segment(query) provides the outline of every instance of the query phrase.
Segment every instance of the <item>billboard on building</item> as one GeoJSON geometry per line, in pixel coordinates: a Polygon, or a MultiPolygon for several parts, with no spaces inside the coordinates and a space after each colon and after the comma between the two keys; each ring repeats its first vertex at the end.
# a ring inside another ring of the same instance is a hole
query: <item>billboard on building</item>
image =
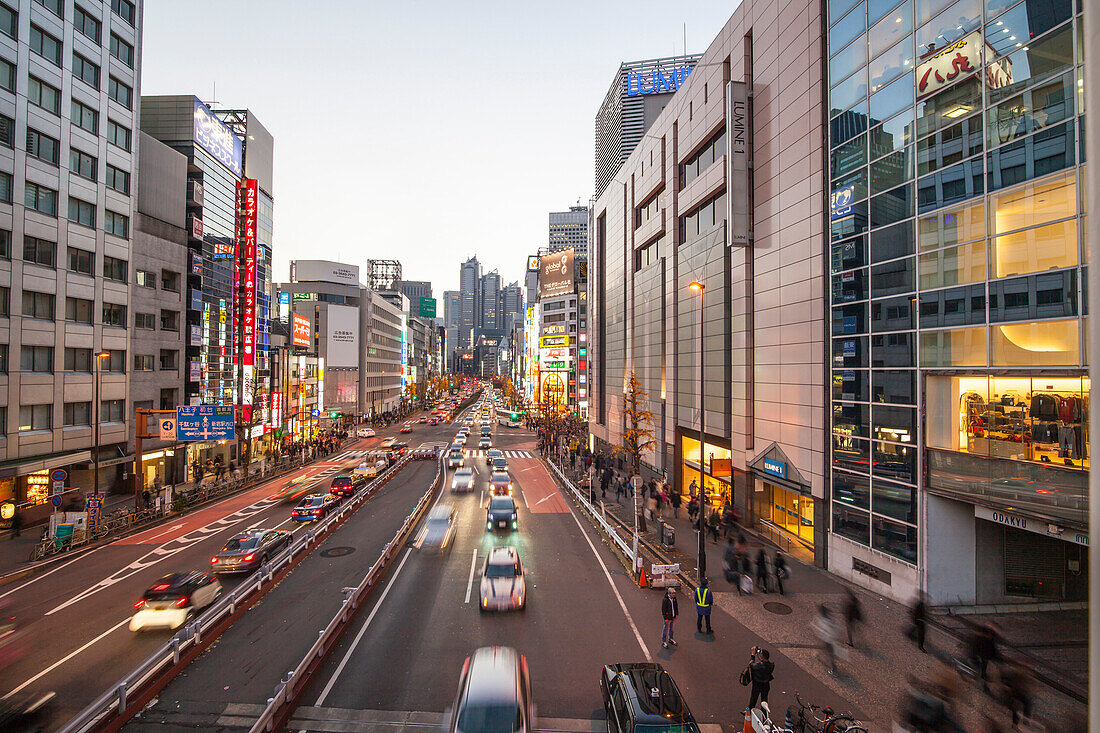
{"type": "Polygon", "coordinates": [[[241,228],[244,243],[243,250],[244,279],[241,290],[242,316],[242,364],[246,367],[253,366],[255,362],[256,332],[257,266],[258,183],[256,179],[246,179],[243,185],[238,182],[238,188],[243,190],[243,207],[243,216],[241,228]]]}
{"type": "Polygon", "coordinates": [[[354,307],[333,305],[327,306],[326,331],[327,356],[325,362],[327,367],[358,367],[359,346],[358,339],[359,318],[358,309],[354,307]]]}
{"type": "Polygon", "coordinates": [[[359,266],[323,260],[297,260],[291,262],[291,282],[325,282],[342,284],[359,287],[359,266]]]}
{"type": "Polygon", "coordinates": [[[291,315],[292,321],[292,345],[297,346],[309,347],[312,344],[311,323],[309,319],[296,313],[291,315]]]}
{"type": "Polygon", "coordinates": [[[541,299],[556,297],[569,294],[574,292],[574,249],[569,249],[540,257],[540,274],[539,291],[541,299]]]}
{"type": "Polygon", "coordinates": [[[749,246],[751,242],[749,211],[749,193],[750,177],[748,172],[749,148],[749,114],[747,87],[745,82],[727,82],[727,153],[729,161],[727,187],[729,194],[727,198],[728,244],[735,246],[749,246]]]}
{"type": "Polygon", "coordinates": [[[218,119],[208,107],[196,98],[195,100],[193,134],[195,142],[207,152],[233,172],[235,176],[240,177],[242,173],[243,152],[242,141],[222,122],[218,119]]]}

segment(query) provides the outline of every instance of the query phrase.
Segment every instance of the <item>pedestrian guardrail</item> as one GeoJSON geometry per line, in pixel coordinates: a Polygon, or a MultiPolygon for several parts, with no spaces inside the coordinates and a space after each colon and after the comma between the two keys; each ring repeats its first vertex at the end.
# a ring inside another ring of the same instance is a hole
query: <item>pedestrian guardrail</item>
{"type": "Polygon", "coordinates": [[[193,621],[184,627],[165,644],[81,711],[60,729],[60,733],[87,733],[117,729],[141,709],[183,669],[225,631],[243,613],[277,584],[284,574],[311,552],[313,548],[402,469],[412,459],[406,456],[390,467],[379,477],[359,491],[336,512],[300,537],[285,550],[253,573],[247,581],[219,599],[193,621]]]}
{"type": "Polygon", "coordinates": [[[569,480],[561,469],[552,461],[546,461],[552,470],[565,487],[572,493],[575,499],[599,524],[604,531],[631,563],[631,567],[637,567],[637,561],[635,557],[632,543],[627,543],[607,520],[603,513],[590,501],[589,497],[569,480]]]}
{"type": "Polygon", "coordinates": [[[349,589],[340,609],[324,629],[320,631],[317,640],[295,669],[279,682],[266,707],[252,727],[249,733],[257,733],[284,728],[310,681],[353,618],[357,610],[373,588],[382,578],[419,521],[427,510],[437,491],[441,489],[446,472],[442,455],[437,459],[437,473],[428,490],[421,498],[376,562],[371,567],[361,583],[355,589],[349,589]]]}

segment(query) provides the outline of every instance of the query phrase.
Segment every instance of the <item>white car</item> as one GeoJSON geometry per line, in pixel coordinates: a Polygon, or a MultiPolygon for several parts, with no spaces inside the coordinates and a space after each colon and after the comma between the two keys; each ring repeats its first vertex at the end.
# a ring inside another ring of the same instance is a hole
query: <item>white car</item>
{"type": "Polygon", "coordinates": [[[526,610],[526,590],[524,573],[517,549],[511,546],[492,548],[485,563],[480,589],[480,607],[481,611],[496,610],[526,610]]]}
{"type": "Polygon", "coordinates": [[[472,468],[459,468],[455,473],[452,480],[451,491],[473,491],[475,486],[475,476],[472,468]]]}
{"type": "Polygon", "coordinates": [[[453,468],[462,467],[464,464],[464,455],[461,447],[455,448],[453,445],[448,454],[447,463],[448,468],[453,468]]]}
{"type": "Polygon", "coordinates": [[[442,504],[431,509],[416,543],[418,548],[437,548],[445,552],[453,538],[455,530],[455,518],[456,514],[454,506],[450,504],[442,504]]]}
{"type": "Polygon", "coordinates": [[[376,433],[374,429],[369,427],[359,427],[357,430],[357,436],[361,438],[367,438],[376,437],[376,433]]]}
{"type": "Polygon", "coordinates": [[[388,448],[392,446],[396,441],[396,437],[391,436],[384,439],[381,444],[381,448],[388,448]]]}
{"type": "Polygon", "coordinates": [[[459,433],[454,439],[454,443],[460,444],[461,446],[465,446],[467,441],[467,435],[459,433]]]}
{"type": "Polygon", "coordinates": [[[214,602],[222,590],[220,582],[212,573],[201,571],[184,573],[172,573],[161,578],[146,590],[141,599],[132,606],[137,610],[129,624],[130,631],[141,631],[151,629],[179,629],[191,617],[214,602]]]}

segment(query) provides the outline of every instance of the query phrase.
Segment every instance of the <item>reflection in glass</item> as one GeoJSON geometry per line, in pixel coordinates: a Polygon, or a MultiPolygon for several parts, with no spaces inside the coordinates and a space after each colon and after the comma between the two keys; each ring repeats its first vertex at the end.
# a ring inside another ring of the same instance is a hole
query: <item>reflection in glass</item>
{"type": "Polygon", "coordinates": [[[849,201],[856,201],[866,198],[868,190],[866,168],[861,168],[847,175],[833,180],[832,189],[834,193],[850,187],[853,190],[849,201]]]}
{"type": "Polygon", "coordinates": [[[942,287],[983,281],[986,276],[986,252],[985,241],[984,240],[919,255],[919,281],[921,290],[929,290],[942,287]]]}
{"type": "Polygon", "coordinates": [[[1012,321],[1039,318],[1055,318],[1077,315],[1077,286],[1076,269],[1057,272],[1049,272],[1018,278],[991,282],[989,286],[989,309],[991,322],[1012,321]]]}
{"type": "Polygon", "coordinates": [[[867,367],[867,338],[863,336],[833,338],[833,368],[854,368],[867,367]]]}
{"type": "Polygon", "coordinates": [[[986,322],[986,285],[982,284],[920,293],[920,322],[922,328],[979,324],[986,322]]]}
{"type": "Polygon", "coordinates": [[[870,545],[870,529],[869,514],[837,502],[832,502],[832,531],[836,534],[865,545],[870,545]]]}
{"type": "Polygon", "coordinates": [[[874,58],[912,32],[912,5],[911,0],[906,1],[873,26],[868,34],[870,50],[870,56],[874,58]]]}
{"type": "MultiPolygon", "coordinates": [[[[918,29],[916,37],[918,56],[922,58],[961,39],[981,25],[982,9],[980,0],[959,0],[956,4],[942,12],[929,23],[918,29]]],[[[971,61],[976,68],[980,68],[981,60],[971,61]]]]}
{"type": "Polygon", "coordinates": [[[829,30],[829,49],[842,49],[866,29],[866,13],[865,4],[861,3],[829,30]]]}
{"type": "Polygon", "coordinates": [[[869,375],[867,370],[846,369],[833,371],[832,376],[832,394],[834,400],[861,401],[868,401],[868,389],[869,375]]]}
{"type": "Polygon", "coordinates": [[[836,52],[830,61],[829,68],[829,79],[842,79],[866,64],[867,60],[867,49],[866,44],[857,40],[843,50],[836,52]]]}
{"type": "Polygon", "coordinates": [[[876,333],[890,331],[907,330],[914,328],[913,309],[913,300],[911,296],[903,296],[889,299],[873,301],[871,307],[871,317],[872,331],[876,333]]]}
{"type": "Polygon", "coordinates": [[[981,105],[982,95],[981,82],[978,75],[974,75],[947,88],[931,97],[921,100],[917,106],[917,135],[920,137],[953,124],[959,119],[979,109],[981,105]]]}
{"type": "Polygon", "coordinates": [[[873,401],[881,403],[916,405],[916,370],[875,370],[872,375],[872,393],[873,401]]]}
{"type": "Polygon", "coordinates": [[[867,269],[858,269],[850,272],[834,275],[832,279],[832,298],[834,303],[843,303],[867,299],[867,269]]]}
{"type": "Polygon", "coordinates": [[[870,246],[872,258],[872,262],[876,263],[890,260],[913,253],[914,242],[912,221],[905,221],[890,227],[874,230],[870,235],[870,246]]]}
{"type": "MultiPolygon", "coordinates": [[[[833,475],[833,500],[849,506],[865,509],[870,508],[870,492],[869,481],[866,477],[836,471],[833,475]]],[[[867,465],[863,465],[862,472],[867,473],[867,465]]]]}
{"type": "Polygon", "coordinates": [[[909,147],[873,162],[870,167],[871,193],[878,193],[888,190],[909,180],[913,177],[912,147],[909,147]]]}
{"type": "Polygon", "coordinates": [[[834,336],[867,333],[867,303],[856,303],[832,308],[832,332],[834,336]]]}
{"type": "Polygon", "coordinates": [[[1052,77],[1072,71],[1074,62],[1073,51],[1073,34],[1070,24],[1065,27],[1015,50],[1004,59],[999,60],[988,67],[987,83],[990,88],[990,104],[996,104],[1017,93],[1023,88],[1052,77]],[[1006,68],[1011,70],[1011,74],[1006,73],[1006,68]]]}
{"type": "Polygon", "coordinates": [[[867,95],[866,69],[861,69],[839,83],[830,90],[830,105],[834,108],[846,109],[867,95]]]}
{"type": "Polygon", "coordinates": [[[872,120],[885,120],[891,117],[914,104],[914,89],[912,75],[907,74],[874,94],[870,98],[870,115],[872,120]]]}
{"type": "MultiPolygon", "coordinates": [[[[856,0],[838,0],[829,3],[829,24],[833,25],[849,11],[856,4],[856,0]]],[[[834,46],[833,48],[839,48],[834,46]]]]}
{"type": "MultiPolygon", "coordinates": [[[[833,444],[833,465],[838,468],[865,473],[869,472],[870,460],[870,450],[869,441],[852,437],[848,435],[834,433],[832,438],[833,444]]],[[[835,485],[834,486],[834,499],[837,493],[835,485]]]]}
{"type": "Polygon", "coordinates": [[[920,367],[948,367],[959,366],[970,367],[987,366],[987,328],[982,326],[934,331],[921,331],[919,336],[920,350],[920,367]]]}
{"type": "MultiPolygon", "coordinates": [[[[1017,43],[1025,44],[1070,19],[1072,12],[1072,0],[1026,0],[986,25],[986,41],[998,55],[1003,56],[1018,48],[1017,43]]],[[[1013,65],[1013,76],[1015,76],[1015,65],[1013,65]]]]}
{"type": "Polygon", "coordinates": [[[912,524],[917,524],[918,517],[916,496],[917,492],[915,488],[876,479],[873,491],[873,509],[875,513],[883,515],[912,524]]]}
{"type": "Polygon", "coordinates": [[[871,367],[876,368],[884,368],[911,367],[915,366],[914,338],[912,332],[898,332],[900,333],[877,334],[871,336],[871,367]]]}
{"type": "Polygon", "coordinates": [[[872,445],[872,475],[876,477],[876,485],[882,477],[904,482],[915,483],[916,472],[916,450],[914,446],[903,445],[874,441],[872,445]]]}
{"type": "Polygon", "coordinates": [[[867,139],[865,134],[860,136],[834,149],[831,154],[831,174],[834,178],[843,175],[867,164],[867,154],[866,149],[867,139]]]}
{"type": "Polygon", "coordinates": [[[876,92],[899,75],[914,68],[914,58],[912,38],[907,37],[874,60],[869,66],[870,86],[870,92],[876,92]]]}
{"type": "Polygon", "coordinates": [[[866,243],[863,237],[833,243],[831,250],[832,254],[831,268],[833,272],[838,272],[867,264],[867,250],[866,243]]]}
{"type": "MultiPolygon", "coordinates": [[[[868,123],[867,102],[864,100],[851,109],[841,113],[830,121],[830,129],[831,145],[834,149],[837,145],[844,143],[867,130],[868,123]]],[[[837,115],[838,110],[833,109],[830,114],[837,115]]]]}
{"type": "Polygon", "coordinates": [[[983,151],[982,118],[979,114],[959,122],[936,134],[920,140],[917,145],[917,166],[918,176],[949,166],[983,151]]]}
{"type": "Polygon", "coordinates": [[[871,297],[881,297],[914,291],[914,275],[915,263],[913,257],[908,257],[872,267],[871,284],[871,297]]]}
{"type": "Polygon", "coordinates": [[[990,108],[988,112],[987,134],[989,147],[995,147],[1071,117],[1074,113],[1074,75],[1069,73],[1050,83],[1030,90],[990,108]]]}
{"type": "Polygon", "coordinates": [[[991,216],[994,234],[1009,232],[1031,226],[1074,216],[1077,211],[1076,175],[1072,172],[1066,172],[1039,180],[1032,181],[1018,188],[991,196],[991,216]]]}
{"type": "Polygon", "coordinates": [[[915,528],[878,517],[873,517],[873,541],[872,546],[876,549],[899,558],[910,563],[916,563],[917,557],[917,533],[915,528]]]}
{"type": "Polygon", "coordinates": [[[870,226],[875,227],[888,225],[914,215],[913,183],[908,183],[885,193],[872,197],[870,201],[870,226]]]}
{"type": "Polygon", "coordinates": [[[985,212],[984,203],[980,200],[965,206],[941,210],[935,213],[918,217],[918,245],[921,250],[932,249],[982,238],[985,234],[985,212]]]}
{"type": "Polygon", "coordinates": [[[1030,136],[998,148],[988,154],[988,185],[991,190],[1013,185],[1037,177],[1073,166],[1076,159],[1076,152],[1074,122],[1071,120],[1056,126],[1042,130],[1030,136]]]}
{"type": "Polygon", "coordinates": [[[918,180],[918,212],[922,213],[980,195],[984,192],[984,175],[982,158],[975,158],[925,177],[918,180]]]}

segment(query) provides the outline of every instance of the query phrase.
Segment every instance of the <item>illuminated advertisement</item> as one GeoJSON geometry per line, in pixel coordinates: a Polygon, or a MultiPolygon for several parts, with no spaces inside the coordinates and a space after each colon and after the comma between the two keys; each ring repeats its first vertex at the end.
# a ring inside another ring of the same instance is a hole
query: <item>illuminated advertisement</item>
{"type": "Polygon", "coordinates": [[[540,348],[557,347],[567,347],[569,344],[569,335],[556,335],[554,336],[544,336],[540,337],[539,342],[540,348]]]}
{"type": "Polygon", "coordinates": [[[328,305],[326,321],[327,327],[326,341],[327,347],[327,365],[331,367],[357,367],[359,362],[358,326],[359,322],[358,309],[354,307],[333,305],[328,305]]]}
{"type": "Polygon", "coordinates": [[[550,254],[540,258],[540,275],[539,280],[540,298],[545,299],[574,293],[574,249],[569,249],[563,251],[550,254]]]}
{"type": "Polygon", "coordinates": [[[255,364],[256,327],[257,267],[257,228],[258,206],[258,183],[256,179],[246,179],[244,186],[244,198],[242,230],[244,245],[243,249],[244,269],[244,276],[242,298],[242,310],[243,342],[241,351],[245,368],[255,364]]]}
{"type": "Polygon", "coordinates": [[[403,389],[408,381],[407,367],[408,363],[408,356],[407,323],[406,318],[403,314],[401,317],[401,384],[403,389]]]}
{"type": "Polygon", "coordinates": [[[312,341],[311,336],[311,323],[309,319],[296,313],[291,314],[292,324],[292,346],[298,346],[309,347],[312,341]]]}
{"type": "Polygon", "coordinates": [[[280,292],[278,295],[278,319],[283,323],[289,322],[290,306],[290,293],[284,292],[280,292]]]}
{"type": "Polygon", "coordinates": [[[675,93],[685,81],[693,69],[690,67],[685,66],[672,69],[655,69],[647,74],[628,72],[626,82],[628,96],[633,96],[669,93],[675,93]]]}
{"type": "Polygon", "coordinates": [[[195,101],[193,134],[195,142],[230,170],[239,178],[242,173],[242,141],[223,123],[213,113],[206,105],[196,98],[195,101]]]}
{"type": "Polygon", "coordinates": [[[564,405],[566,393],[564,379],[556,372],[547,372],[540,375],[540,402],[552,405],[564,405]]]}

